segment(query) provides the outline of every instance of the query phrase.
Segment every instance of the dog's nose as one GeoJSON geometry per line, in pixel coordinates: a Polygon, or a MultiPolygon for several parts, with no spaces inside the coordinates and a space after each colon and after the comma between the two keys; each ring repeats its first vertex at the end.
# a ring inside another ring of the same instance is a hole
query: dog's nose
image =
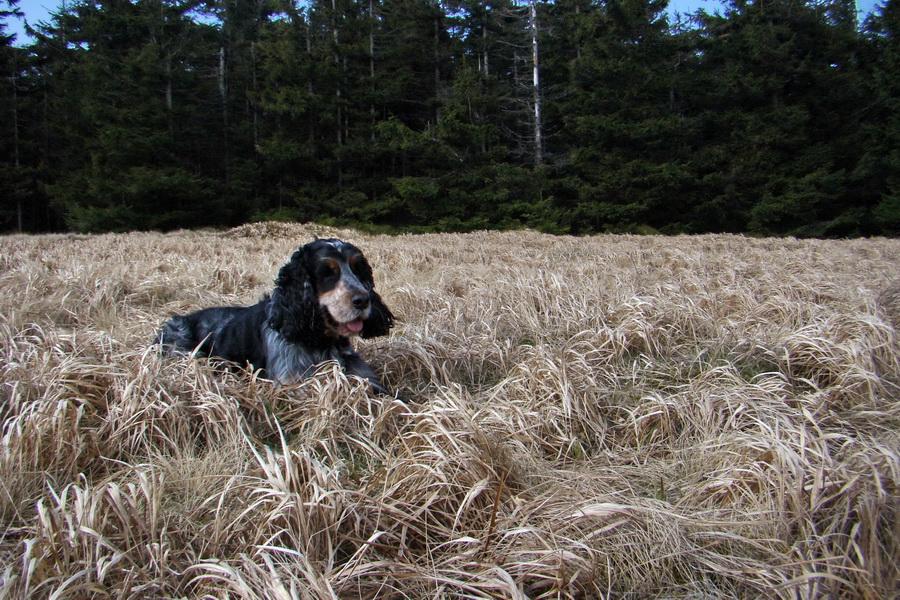
{"type": "Polygon", "coordinates": [[[369,294],[364,292],[353,295],[351,299],[351,303],[353,307],[359,310],[363,310],[369,306],[370,301],[369,294]]]}

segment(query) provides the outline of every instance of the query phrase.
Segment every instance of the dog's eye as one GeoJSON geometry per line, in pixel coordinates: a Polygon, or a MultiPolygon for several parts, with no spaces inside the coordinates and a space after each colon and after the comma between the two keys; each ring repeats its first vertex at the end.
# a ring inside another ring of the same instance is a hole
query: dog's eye
{"type": "Polygon", "coordinates": [[[353,254],[348,261],[348,263],[352,271],[358,276],[364,276],[366,273],[366,263],[362,256],[358,254],[353,254]]]}
{"type": "Polygon", "coordinates": [[[322,263],[319,268],[317,275],[320,280],[332,280],[337,278],[340,273],[340,265],[335,261],[328,260],[322,263]]]}

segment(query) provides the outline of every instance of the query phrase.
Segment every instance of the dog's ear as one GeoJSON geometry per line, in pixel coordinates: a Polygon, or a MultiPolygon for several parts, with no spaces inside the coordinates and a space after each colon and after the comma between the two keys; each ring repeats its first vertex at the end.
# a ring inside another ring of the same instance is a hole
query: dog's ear
{"type": "Polygon", "coordinates": [[[394,316],[385,304],[380,296],[374,289],[374,281],[373,272],[368,262],[360,251],[359,257],[354,268],[359,278],[368,290],[370,295],[371,308],[369,317],[363,321],[363,328],[360,334],[365,339],[387,335],[394,324],[394,316]]]}
{"type": "Polygon", "coordinates": [[[394,325],[394,316],[377,293],[371,289],[370,294],[371,309],[369,317],[364,320],[361,337],[365,339],[386,335],[394,325]]]}
{"type": "Polygon", "coordinates": [[[324,323],[316,294],[310,276],[305,265],[306,251],[304,247],[296,251],[289,262],[280,269],[271,298],[268,311],[268,322],[270,327],[281,334],[288,342],[301,343],[312,346],[316,346],[321,343],[324,333],[324,323]]]}

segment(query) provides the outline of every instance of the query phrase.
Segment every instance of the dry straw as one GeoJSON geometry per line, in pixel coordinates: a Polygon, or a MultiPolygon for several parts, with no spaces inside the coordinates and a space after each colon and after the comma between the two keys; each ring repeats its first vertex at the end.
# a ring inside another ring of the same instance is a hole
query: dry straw
{"type": "Polygon", "coordinates": [[[900,433],[898,339],[900,242],[889,240],[826,241],[758,240],[732,236],[564,238],[530,232],[381,237],[319,227],[265,224],[225,232],[0,238],[0,558],[0,598],[173,598],[890,598],[900,594],[900,433]],[[390,337],[359,344],[398,397],[374,397],[330,364],[298,387],[277,388],[249,373],[220,373],[200,359],[161,359],[149,343],[166,315],[215,304],[251,303],[269,288],[280,264],[313,235],[339,235],[361,246],[375,267],[380,292],[402,321],[390,337]]]}

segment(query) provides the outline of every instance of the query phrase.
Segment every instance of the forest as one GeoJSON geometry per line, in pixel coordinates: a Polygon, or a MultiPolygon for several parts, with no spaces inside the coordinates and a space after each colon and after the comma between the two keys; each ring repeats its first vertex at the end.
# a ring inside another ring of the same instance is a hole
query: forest
{"type": "Polygon", "coordinates": [[[671,16],[665,0],[83,0],[64,3],[47,22],[29,23],[30,40],[16,40],[8,25],[21,17],[16,0],[0,0],[0,232],[111,231],[231,227],[251,221],[276,220],[359,226],[370,231],[459,231],[530,228],[551,233],[633,232],[670,234],[715,232],[812,237],[892,236],[900,233],[900,0],[887,0],[860,23],[852,0],[729,0],[721,10],[671,16]]]}

